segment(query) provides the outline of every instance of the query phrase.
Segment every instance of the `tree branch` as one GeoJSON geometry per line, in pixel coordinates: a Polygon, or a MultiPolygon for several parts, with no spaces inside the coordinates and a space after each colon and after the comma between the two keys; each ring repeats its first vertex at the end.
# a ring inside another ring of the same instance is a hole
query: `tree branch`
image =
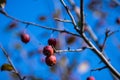
{"type": "MultiPolygon", "coordinates": [[[[96,52],[96,54],[105,64],[114,75],[120,79],[120,74],[109,62],[103,54],[103,53],[100,52],[93,44],[87,37],[84,33],[79,31],[79,30],[75,28],[78,33],[80,34],[83,39],[86,43],[87,44],[89,45],[87,46],[94,48],[92,50],[95,54],[96,52]]],[[[76,25],[74,25],[74,23],[76,23],[73,16],[72,15],[72,14],[69,13],[69,10],[63,0],[60,0],[63,5],[64,6],[66,10],[70,17],[71,15],[72,17],[70,18],[75,21],[72,21],[73,25],[75,26],[73,27],[76,27],[76,25]]],[[[83,23],[81,27],[83,28],[84,24],[85,23],[83,23]]],[[[81,5],[83,5],[83,1],[82,3],[83,0],[80,1],[82,2],[81,5]]],[[[83,16],[84,18],[83,14],[82,14],[81,18],[83,16]]],[[[80,10],[83,11],[83,10],[84,9],[80,10]]],[[[82,21],[81,22],[85,22],[83,21],[82,21]]],[[[82,6],[81,8],[83,8],[82,6]]],[[[80,12],[82,13],[84,12],[80,12]]],[[[82,18],[81,20],[83,20],[82,18]]]]}
{"type": "Polygon", "coordinates": [[[68,14],[71,19],[74,26],[75,30],[79,31],[78,27],[72,14],[68,7],[64,1],[65,0],[60,0],[61,4],[62,3],[68,14]]]}
{"type": "Polygon", "coordinates": [[[117,32],[119,32],[119,30],[114,31],[110,32],[111,31],[107,29],[105,33],[105,37],[103,42],[101,52],[103,52],[106,42],[109,37],[117,32]]]}
{"type": "Polygon", "coordinates": [[[80,0],[80,11],[81,19],[80,17],[81,25],[80,28],[81,26],[81,31],[83,34],[84,30],[84,1],[82,0],[80,0]]]}
{"type": "Polygon", "coordinates": [[[74,36],[80,37],[80,35],[70,32],[66,30],[62,30],[58,29],[45,26],[42,26],[38,24],[32,22],[24,21],[20,20],[9,15],[8,15],[6,11],[2,10],[0,10],[0,13],[13,20],[20,22],[24,24],[36,26],[44,29],[56,31],[61,33],[65,33],[70,34],[74,36]]]}
{"type": "Polygon", "coordinates": [[[80,52],[86,49],[93,49],[90,47],[83,47],[79,49],[70,49],[70,48],[63,50],[56,50],[54,47],[54,49],[56,53],[69,52],[80,52]]]}
{"type": "Polygon", "coordinates": [[[93,71],[100,71],[107,68],[107,66],[103,66],[103,67],[92,69],[90,70],[93,71]]]}
{"type": "Polygon", "coordinates": [[[71,23],[73,21],[67,20],[60,19],[58,18],[53,18],[56,20],[62,22],[71,23]]]}
{"type": "Polygon", "coordinates": [[[95,53],[96,53],[96,54],[105,64],[114,75],[120,79],[120,74],[109,62],[101,52],[91,43],[91,40],[90,42],[84,33],[81,35],[84,41],[91,47],[93,47],[92,51],[95,53]]]}
{"type": "Polygon", "coordinates": [[[18,77],[20,80],[23,80],[25,79],[22,79],[21,75],[20,74],[15,67],[13,63],[5,49],[1,46],[3,45],[0,45],[0,47],[2,50],[8,61],[11,66],[12,66],[15,73],[18,77]]]}

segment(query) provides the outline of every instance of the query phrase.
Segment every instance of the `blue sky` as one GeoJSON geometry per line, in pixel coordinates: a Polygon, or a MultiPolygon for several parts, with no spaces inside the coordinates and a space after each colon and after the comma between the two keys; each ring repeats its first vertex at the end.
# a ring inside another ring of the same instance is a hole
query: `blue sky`
{"type": "MultiPolygon", "coordinates": [[[[76,65],[73,69],[71,75],[71,76],[76,79],[73,80],[85,80],[89,75],[90,77],[90,69],[96,68],[104,66],[104,63],[98,64],[100,60],[94,53],[89,50],[86,50],[82,52],[78,53],[68,53],[56,54],[58,62],[64,57],[65,57],[66,63],[64,64],[68,65],[63,67],[62,69],[63,66],[56,66],[59,68],[55,68],[58,70],[52,72],[48,66],[44,62],[40,61],[46,57],[41,54],[40,54],[36,51],[39,47],[43,47],[47,44],[47,40],[52,36],[59,39],[58,37],[59,33],[56,32],[52,33],[52,31],[47,30],[34,26],[29,25],[26,31],[30,36],[32,40],[27,44],[22,43],[18,34],[22,31],[24,31],[27,24],[23,24],[18,22],[18,24],[17,28],[7,31],[6,30],[7,26],[13,21],[1,14],[0,15],[0,42],[5,48],[8,51],[11,58],[16,67],[20,72],[21,74],[26,76],[33,75],[36,77],[41,78],[44,80],[61,80],[62,73],[64,73],[64,69],[69,67],[74,60],[76,60],[76,65]],[[89,64],[89,68],[87,72],[83,74],[82,74],[78,71],[78,67],[81,63],[87,61],[89,64]],[[30,51],[35,51],[35,54],[32,55],[32,57],[28,57],[30,51]],[[14,46],[19,43],[20,49],[16,49],[14,46]]],[[[11,0],[7,0],[7,3],[5,7],[5,11],[10,15],[21,20],[33,22],[37,23],[44,26],[52,27],[56,28],[58,27],[53,19],[52,13],[53,14],[54,13],[56,9],[55,8],[59,9],[63,11],[63,13],[61,13],[61,18],[70,19],[65,11],[64,7],[63,7],[59,1],[60,0],[11,0]],[[44,21],[39,21],[39,16],[46,16],[48,20],[44,21]]],[[[110,0],[105,0],[103,3],[101,10],[107,14],[107,17],[106,17],[102,19],[104,23],[104,24],[99,27],[96,27],[96,23],[100,21],[101,18],[93,12],[87,8],[88,3],[89,5],[89,1],[85,0],[85,18],[86,22],[90,25],[97,36],[101,44],[103,42],[104,38],[104,33],[106,29],[106,28],[110,28],[110,30],[115,30],[120,29],[120,25],[116,24],[116,18],[119,17],[120,11],[119,12],[120,7],[112,8],[108,8],[110,0]]],[[[120,49],[116,46],[120,46],[120,34],[116,33],[107,40],[106,44],[105,51],[110,59],[114,67],[120,72],[120,66],[119,62],[120,54],[120,49]]],[[[113,80],[110,73],[108,69],[103,69],[105,70],[92,72],[92,75],[95,76],[96,80],[104,80],[108,79],[109,80],[113,80]]],[[[76,42],[70,45],[67,45],[65,41],[66,37],[66,35],[61,35],[63,41],[62,41],[64,45],[62,48],[64,49],[68,47],[69,46],[74,49],[82,46],[79,46],[83,43],[81,39],[77,38],[76,42]]],[[[66,23],[61,23],[60,21],[59,25],[60,24],[59,28],[64,28],[68,30],[76,33],[74,29],[72,24],[66,23]]],[[[0,72],[0,79],[8,80],[12,80],[10,77],[10,72],[0,72]]],[[[1,50],[0,52],[0,66],[5,63],[7,63],[7,61],[5,57],[2,52],[1,50]]],[[[75,1],[78,7],[79,5],[79,0],[75,0],[75,1]]],[[[74,11],[73,14],[75,14],[74,11]]]]}

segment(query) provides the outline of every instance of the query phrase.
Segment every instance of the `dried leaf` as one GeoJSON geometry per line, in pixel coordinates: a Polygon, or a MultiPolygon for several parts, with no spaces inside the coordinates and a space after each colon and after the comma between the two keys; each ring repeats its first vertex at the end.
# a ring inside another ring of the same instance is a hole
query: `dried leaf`
{"type": "Polygon", "coordinates": [[[8,64],[6,64],[6,63],[1,66],[1,71],[12,71],[13,69],[12,65],[8,64]]]}
{"type": "Polygon", "coordinates": [[[46,16],[40,16],[39,19],[41,21],[45,21],[47,19],[46,16]]]}
{"type": "Polygon", "coordinates": [[[66,40],[67,40],[67,44],[71,44],[75,42],[76,41],[76,37],[72,36],[68,36],[66,40]]]}
{"type": "Polygon", "coordinates": [[[4,8],[6,4],[6,0],[0,0],[0,8],[4,8]]]}
{"type": "Polygon", "coordinates": [[[53,18],[59,18],[59,17],[61,13],[59,9],[53,14],[53,18]]]}
{"type": "Polygon", "coordinates": [[[17,27],[18,27],[18,23],[14,21],[12,23],[11,21],[8,25],[8,28],[7,26],[5,30],[7,31],[12,30],[17,27]]]}

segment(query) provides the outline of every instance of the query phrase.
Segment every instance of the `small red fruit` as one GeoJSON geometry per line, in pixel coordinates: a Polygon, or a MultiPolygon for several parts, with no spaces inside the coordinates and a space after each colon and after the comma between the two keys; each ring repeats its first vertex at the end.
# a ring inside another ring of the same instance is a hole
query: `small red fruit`
{"type": "Polygon", "coordinates": [[[119,16],[116,20],[116,23],[119,24],[120,24],[120,18],[119,16]]]}
{"type": "Polygon", "coordinates": [[[55,48],[57,41],[56,43],[56,39],[55,38],[51,38],[49,39],[48,40],[48,44],[54,46],[55,48]]]}
{"type": "Polygon", "coordinates": [[[29,34],[25,33],[22,33],[21,36],[21,41],[25,43],[28,43],[30,41],[30,37],[29,34]]]}
{"type": "Polygon", "coordinates": [[[45,46],[43,49],[43,54],[46,56],[50,56],[54,54],[54,50],[53,50],[52,46],[45,46]]]}
{"type": "Polygon", "coordinates": [[[45,59],[45,61],[48,66],[52,66],[56,64],[56,56],[52,55],[51,56],[47,56],[45,59]]]}
{"type": "Polygon", "coordinates": [[[90,76],[86,79],[89,80],[94,80],[96,79],[92,76],[90,76]]]}

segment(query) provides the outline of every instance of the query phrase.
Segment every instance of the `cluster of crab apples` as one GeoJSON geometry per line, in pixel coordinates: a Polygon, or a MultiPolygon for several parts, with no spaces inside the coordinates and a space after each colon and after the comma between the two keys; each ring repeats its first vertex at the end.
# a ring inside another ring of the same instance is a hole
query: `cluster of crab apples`
{"type": "Polygon", "coordinates": [[[56,39],[55,38],[51,38],[49,39],[48,40],[48,45],[43,48],[43,54],[46,56],[45,61],[48,66],[52,66],[56,64],[56,58],[54,48],[56,45],[56,39]]]}
{"type": "MultiPolygon", "coordinates": [[[[55,38],[49,38],[48,41],[48,45],[43,48],[43,53],[46,57],[45,56],[45,61],[48,66],[54,66],[56,63],[56,59],[54,47],[55,47],[57,42],[55,38]]],[[[30,41],[30,37],[29,34],[25,33],[22,33],[21,36],[21,41],[24,43],[28,43],[30,41]]],[[[86,80],[95,80],[94,76],[90,76],[86,78],[88,79],[86,80]]]]}
{"type": "MultiPolygon", "coordinates": [[[[46,56],[45,61],[48,66],[52,66],[56,64],[56,56],[54,54],[55,52],[53,48],[54,47],[56,46],[56,39],[55,38],[52,38],[48,39],[48,45],[43,48],[43,54],[46,56]]],[[[30,41],[30,37],[29,34],[25,33],[21,33],[20,37],[21,35],[21,41],[24,43],[28,43],[30,41]]]]}

